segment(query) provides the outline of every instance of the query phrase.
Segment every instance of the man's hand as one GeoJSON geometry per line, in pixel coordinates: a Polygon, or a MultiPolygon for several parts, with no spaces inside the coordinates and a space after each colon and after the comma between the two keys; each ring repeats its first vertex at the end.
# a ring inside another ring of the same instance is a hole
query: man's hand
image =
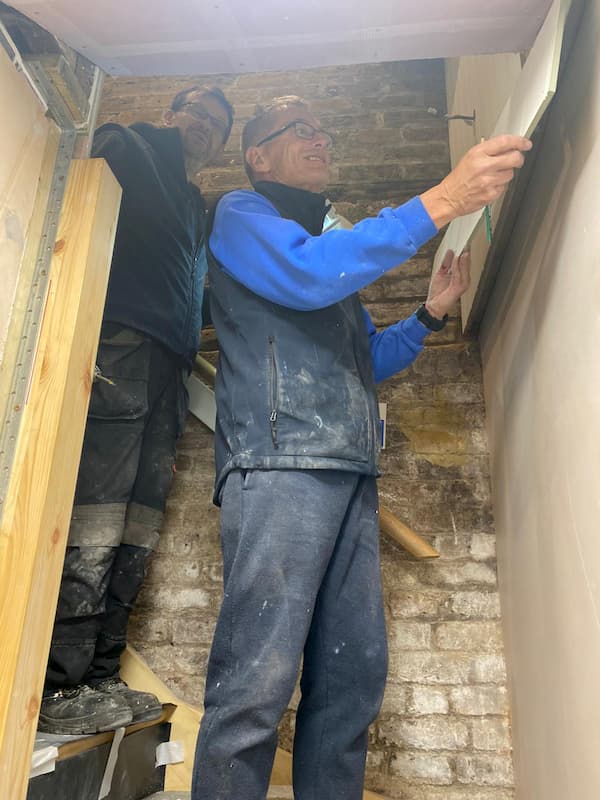
{"type": "Polygon", "coordinates": [[[457,301],[468,289],[470,282],[470,254],[466,251],[459,257],[455,257],[453,251],[447,250],[441,265],[432,278],[425,306],[428,312],[437,319],[441,319],[450,311],[457,301]]]}
{"type": "Polygon", "coordinates": [[[457,217],[476,211],[486,205],[493,203],[502,193],[514,175],[514,170],[520,168],[524,162],[524,153],[533,147],[530,140],[520,136],[502,135],[485,141],[471,148],[463,157],[455,168],[436,186],[421,195],[421,200],[438,229],[457,217]]]}

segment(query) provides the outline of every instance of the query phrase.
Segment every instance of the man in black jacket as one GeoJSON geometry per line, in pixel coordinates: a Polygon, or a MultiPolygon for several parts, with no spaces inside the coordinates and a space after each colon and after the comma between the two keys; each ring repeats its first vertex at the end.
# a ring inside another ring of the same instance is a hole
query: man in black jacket
{"type": "Polygon", "coordinates": [[[132,691],[119,677],[120,656],[125,646],[127,622],[145,574],[148,558],[157,543],[173,471],[176,441],[182,431],[188,401],[183,378],[190,369],[199,341],[206,260],[204,249],[205,205],[198,188],[190,182],[200,169],[219,160],[232,127],[233,109],[218,87],[193,87],[176,95],[160,129],[143,122],[127,128],[112,123],[96,131],[91,155],[105,158],[123,188],[123,194],[88,417],[39,722],[40,730],[64,734],[91,733],[158,717],[162,709],[155,695],[132,691]]]}

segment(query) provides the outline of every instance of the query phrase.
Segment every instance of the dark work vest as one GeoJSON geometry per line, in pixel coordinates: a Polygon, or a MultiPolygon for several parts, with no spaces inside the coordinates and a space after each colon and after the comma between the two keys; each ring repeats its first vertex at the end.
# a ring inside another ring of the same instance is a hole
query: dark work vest
{"type": "MultiPolygon", "coordinates": [[[[220,356],[216,382],[217,420],[215,435],[216,482],[215,503],[226,475],[233,469],[331,469],[378,475],[378,411],[368,334],[358,295],[354,294],[328,307],[311,311],[296,311],[262,298],[226,274],[209,250],[208,255],[212,320],[219,340],[220,356]]],[[[322,196],[277,184],[258,184],[255,188],[270,200],[282,216],[298,221],[313,235],[320,234],[326,209],[322,196]]]]}

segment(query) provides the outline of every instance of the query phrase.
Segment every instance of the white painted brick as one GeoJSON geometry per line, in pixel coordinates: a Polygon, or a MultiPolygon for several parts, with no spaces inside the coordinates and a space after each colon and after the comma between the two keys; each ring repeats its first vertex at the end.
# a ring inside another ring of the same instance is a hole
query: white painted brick
{"type": "Polygon", "coordinates": [[[513,789],[496,787],[491,788],[461,785],[454,785],[445,787],[437,786],[411,786],[404,784],[402,788],[401,800],[514,800],[514,793],[513,789]]]}
{"type": "Polygon", "coordinates": [[[462,756],[456,758],[456,771],[458,780],[462,783],[492,786],[512,786],[514,781],[512,760],[509,756],[495,755],[484,755],[462,756]]]}
{"type": "Polygon", "coordinates": [[[506,682],[506,671],[504,657],[500,654],[495,655],[485,655],[474,657],[470,679],[475,683],[497,683],[501,684],[506,682]]]}
{"type": "Polygon", "coordinates": [[[419,650],[425,650],[430,648],[431,644],[431,625],[426,623],[410,622],[393,622],[388,629],[388,645],[390,651],[419,650]]]}
{"type": "Polygon", "coordinates": [[[507,693],[505,686],[479,686],[463,686],[453,687],[450,691],[450,705],[453,712],[462,715],[468,715],[481,716],[491,714],[506,714],[508,706],[507,693]]]}
{"type": "Polygon", "coordinates": [[[478,584],[486,586],[497,586],[497,577],[496,570],[487,564],[482,562],[469,561],[463,564],[449,563],[436,565],[435,569],[428,573],[423,572],[423,580],[429,582],[434,583],[439,586],[446,585],[453,587],[457,587],[472,584],[478,584]]]}
{"type": "Polygon", "coordinates": [[[386,686],[380,714],[399,714],[406,711],[407,703],[407,688],[405,685],[394,683],[388,680],[386,686]]]}
{"type": "Polygon", "coordinates": [[[171,628],[171,621],[165,616],[157,617],[142,613],[133,613],[130,619],[130,633],[129,638],[132,644],[142,642],[156,644],[164,644],[170,642],[172,637],[171,628]]]}
{"type": "Polygon", "coordinates": [[[388,604],[392,618],[410,619],[413,618],[428,618],[433,619],[437,618],[439,605],[448,597],[447,593],[415,591],[407,592],[401,592],[400,591],[390,593],[388,604]]]}
{"type": "Polygon", "coordinates": [[[408,781],[423,781],[431,784],[448,785],[453,782],[452,768],[447,757],[400,752],[394,755],[390,766],[391,772],[408,781]]]}
{"type": "Polygon", "coordinates": [[[150,600],[145,594],[145,600],[150,608],[160,609],[161,613],[165,611],[183,611],[191,609],[206,608],[210,606],[210,593],[201,588],[187,588],[179,589],[169,586],[154,587],[150,600]]]}
{"type": "Polygon", "coordinates": [[[462,750],[467,746],[469,739],[469,730],[467,725],[461,721],[450,719],[446,717],[432,716],[418,719],[405,719],[392,717],[387,720],[382,720],[379,725],[380,735],[384,737],[387,741],[396,743],[404,748],[414,748],[418,750],[462,750]]]}
{"type": "Polygon", "coordinates": [[[511,749],[511,741],[510,728],[507,719],[495,717],[484,717],[472,720],[472,739],[473,747],[477,750],[493,751],[498,753],[503,752],[509,752],[511,749]]]}
{"type": "Polygon", "coordinates": [[[496,539],[494,535],[486,534],[473,534],[471,538],[470,553],[474,559],[479,560],[495,559],[496,555],[496,539]]]}
{"type": "Polygon", "coordinates": [[[445,622],[435,626],[434,641],[438,648],[445,650],[449,650],[489,652],[501,651],[503,647],[502,634],[499,622],[492,621],[488,622],[480,622],[462,621],[460,622],[445,622]]]}
{"type": "Polygon", "coordinates": [[[411,698],[408,705],[408,712],[413,715],[447,714],[449,709],[449,703],[446,689],[426,686],[413,686],[411,693],[411,698]]]}
{"type": "Polygon", "coordinates": [[[210,648],[215,626],[215,621],[206,617],[198,612],[186,613],[176,615],[172,622],[173,636],[173,641],[179,644],[202,645],[210,648]]]}
{"type": "Polygon", "coordinates": [[[500,617],[500,601],[498,593],[492,592],[465,591],[455,593],[450,603],[450,610],[455,614],[464,618],[471,618],[494,619],[500,617]]]}
{"type": "MultiPolygon", "coordinates": [[[[390,673],[396,681],[423,684],[464,684],[469,682],[471,674],[483,674],[482,667],[476,664],[473,656],[452,652],[417,652],[405,651],[398,654],[390,653],[390,673]]],[[[493,680],[486,681],[482,678],[476,678],[477,682],[496,682],[493,680]]]]}

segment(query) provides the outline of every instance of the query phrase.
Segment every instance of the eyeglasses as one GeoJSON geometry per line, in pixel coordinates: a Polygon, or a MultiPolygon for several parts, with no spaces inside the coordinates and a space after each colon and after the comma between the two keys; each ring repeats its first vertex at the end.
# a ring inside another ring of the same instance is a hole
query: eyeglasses
{"type": "Polygon", "coordinates": [[[302,120],[294,120],[283,127],[270,134],[259,141],[255,146],[260,146],[268,142],[281,135],[293,127],[295,133],[300,139],[311,140],[317,135],[322,136],[325,141],[324,146],[329,150],[333,145],[333,137],[328,133],[322,130],[318,129],[302,120]]]}
{"type": "Polygon", "coordinates": [[[207,120],[225,136],[227,132],[229,125],[221,119],[210,114],[202,105],[195,103],[184,103],[177,110],[186,109],[186,113],[195,118],[201,120],[207,120]]]}

